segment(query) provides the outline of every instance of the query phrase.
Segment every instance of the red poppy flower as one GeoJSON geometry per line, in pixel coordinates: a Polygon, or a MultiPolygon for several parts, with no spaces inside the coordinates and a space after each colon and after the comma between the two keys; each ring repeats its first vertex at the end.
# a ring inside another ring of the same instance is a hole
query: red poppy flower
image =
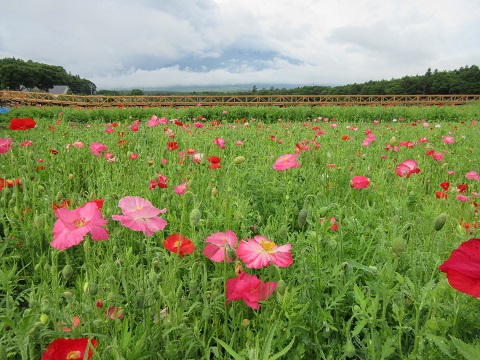
{"type": "Polygon", "coordinates": [[[21,187],[21,179],[19,178],[15,179],[7,179],[5,182],[8,187],[11,187],[16,186],[21,187]]]}
{"type": "Polygon", "coordinates": [[[58,155],[58,151],[54,150],[55,149],[50,149],[49,152],[54,155],[58,155]]]}
{"type": "Polygon", "coordinates": [[[68,199],[58,205],[54,203],[53,202],[52,207],[55,213],[59,208],[64,208],[68,209],[70,207],[71,203],[72,202],[68,199]]]}
{"type": "Polygon", "coordinates": [[[0,190],[2,190],[4,188],[5,184],[5,180],[2,178],[0,178],[0,190]]]}
{"type": "Polygon", "coordinates": [[[188,239],[184,236],[178,233],[176,233],[167,237],[163,244],[166,249],[174,253],[178,253],[181,258],[185,254],[191,254],[194,250],[194,246],[193,242],[188,239]]]}
{"type": "Polygon", "coordinates": [[[174,123],[179,126],[183,126],[183,123],[177,120],[175,120],[174,123]]]}
{"type": "Polygon", "coordinates": [[[171,151],[172,150],[178,149],[178,145],[177,142],[167,142],[167,150],[171,151]]]}
{"type": "Polygon", "coordinates": [[[461,184],[457,186],[457,190],[458,189],[460,193],[462,193],[466,192],[466,191],[468,187],[468,185],[466,184],[461,184]]]}
{"type": "Polygon", "coordinates": [[[346,140],[350,140],[350,137],[346,135],[343,135],[341,139],[345,141],[346,140]]]}
{"type": "Polygon", "coordinates": [[[217,169],[221,168],[220,161],[222,160],[218,157],[214,156],[211,156],[207,159],[210,163],[211,164],[207,166],[207,168],[212,169],[217,169]]]}
{"type": "Polygon", "coordinates": [[[439,185],[446,191],[448,191],[450,185],[449,182],[443,182],[439,185]]]}
{"type": "Polygon", "coordinates": [[[29,118],[15,118],[10,120],[10,124],[9,129],[12,130],[26,130],[31,129],[36,127],[36,123],[33,119],[29,118]]]}
{"type": "Polygon", "coordinates": [[[439,268],[439,270],[446,273],[449,284],[454,288],[459,291],[475,297],[480,297],[480,239],[474,238],[462,243],[456,250],[453,250],[448,260],[445,261],[439,268]]]}
{"type": "Polygon", "coordinates": [[[91,359],[93,353],[91,347],[96,348],[98,342],[94,339],[82,338],[74,339],[58,338],[51,342],[43,354],[41,360],[75,359],[85,359],[85,354],[88,348],[87,359],[91,359]],[[91,346],[88,346],[90,342],[91,346]]]}
{"type": "Polygon", "coordinates": [[[436,198],[443,198],[448,199],[448,194],[445,192],[438,191],[437,193],[436,191],[436,198]]]}

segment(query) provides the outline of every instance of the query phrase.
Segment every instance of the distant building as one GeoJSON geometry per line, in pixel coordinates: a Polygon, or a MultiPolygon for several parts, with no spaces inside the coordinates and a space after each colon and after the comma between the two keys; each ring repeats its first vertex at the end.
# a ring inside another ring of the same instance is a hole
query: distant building
{"type": "Polygon", "coordinates": [[[69,87],[66,85],[54,85],[54,87],[50,89],[49,89],[48,93],[52,94],[57,95],[67,94],[69,87]]]}

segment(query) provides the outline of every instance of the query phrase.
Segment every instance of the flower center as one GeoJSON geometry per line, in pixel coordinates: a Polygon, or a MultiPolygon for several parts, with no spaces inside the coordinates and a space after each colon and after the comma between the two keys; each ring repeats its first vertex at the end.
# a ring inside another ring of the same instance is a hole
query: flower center
{"type": "Polygon", "coordinates": [[[77,350],[76,350],[69,352],[66,357],[66,359],[80,359],[81,357],[81,351],[77,350]]]}
{"type": "Polygon", "coordinates": [[[261,240],[260,244],[263,249],[268,253],[272,251],[274,249],[275,245],[275,243],[271,241],[267,240],[261,240]]]}
{"type": "Polygon", "coordinates": [[[182,241],[178,240],[174,243],[175,247],[180,248],[181,246],[181,242],[182,241]]]}
{"type": "Polygon", "coordinates": [[[85,226],[86,224],[85,218],[79,218],[81,219],[77,219],[73,221],[73,224],[77,227],[79,228],[85,226]]]}

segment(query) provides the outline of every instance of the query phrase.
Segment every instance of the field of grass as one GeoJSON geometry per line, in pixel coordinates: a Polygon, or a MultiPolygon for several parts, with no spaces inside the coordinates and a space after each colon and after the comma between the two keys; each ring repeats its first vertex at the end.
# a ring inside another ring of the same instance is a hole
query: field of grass
{"type": "Polygon", "coordinates": [[[18,108],[0,117],[0,359],[39,359],[50,343],[59,338],[87,338],[96,345],[91,359],[440,359],[480,359],[479,323],[480,305],[477,298],[453,288],[439,267],[461,243],[478,236],[479,157],[480,104],[457,107],[349,107],[134,109],[103,109],[18,108]],[[128,197],[141,197],[162,211],[130,217],[129,225],[111,216],[128,215],[123,205],[128,197]],[[203,253],[210,235],[220,233],[223,240],[232,232],[238,237],[231,247],[220,248],[217,257],[234,261],[214,261],[203,253]],[[242,247],[255,239],[263,239],[261,256],[271,256],[269,266],[253,266],[242,247]],[[23,131],[9,130],[11,118],[34,118],[37,127],[23,131]],[[169,239],[179,233],[189,240],[176,251],[169,239]],[[146,218],[166,221],[166,225],[148,226],[146,218]],[[277,245],[293,258],[293,264],[281,257],[277,245]],[[241,280],[244,275],[255,276],[261,285],[241,280]],[[95,230],[87,224],[92,213],[98,221],[95,230]],[[76,209],[90,207],[89,215],[80,215],[76,209]],[[72,235],[79,229],[88,229],[88,234],[72,235]]]}

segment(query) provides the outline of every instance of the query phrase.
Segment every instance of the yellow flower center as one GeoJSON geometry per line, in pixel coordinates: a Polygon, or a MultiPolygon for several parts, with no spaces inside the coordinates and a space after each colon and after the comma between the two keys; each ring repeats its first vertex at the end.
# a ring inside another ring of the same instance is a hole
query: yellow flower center
{"type": "Polygon", "coordinates": [[[261,240],[260,244],[263,249],[268,253],[272,252],[275,246],[275,243],[271,241],[267,240],[261,240]]]}
{"type": "Polygon", "coordinates": [[[81,351],[77,350],[76,350],[69,352],[66,357],[66,359],[80,359],[81,357],[81,351]]]}
{"type": "Polygon", "coordinates": [[[85,226],[86,224],[85,218],[80,218],[82,219],[77,219],[73,221],[73,224],[77,227],[79,228],[85,226]]]}
{"type": "Polygon", "coordinates": [[[174,243],[175,247],[180,248],[181,246],[181,242],[182,241],[178,240],[174,243]]]}

